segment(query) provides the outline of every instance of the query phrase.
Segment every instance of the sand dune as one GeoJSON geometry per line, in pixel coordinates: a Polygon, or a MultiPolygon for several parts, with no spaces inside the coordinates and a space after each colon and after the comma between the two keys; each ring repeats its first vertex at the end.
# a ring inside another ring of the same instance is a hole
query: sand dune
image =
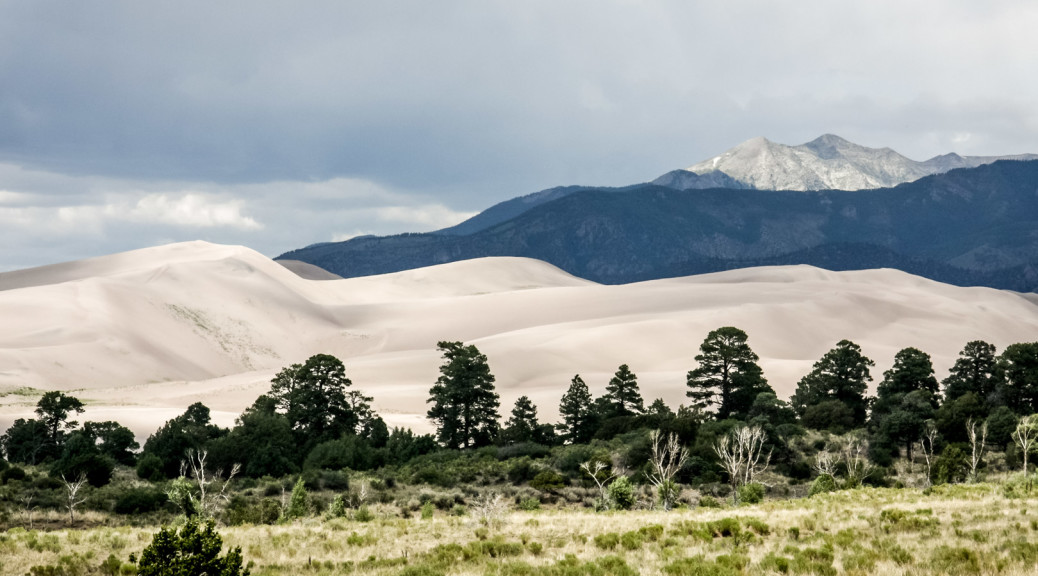
{"type": "Polygon", "coordinates": [[[661,397],[674,407],[685,400],[685,376],[707,331],[730,324],[746,330],[770,382],[786,398],[814,362],[840,339],[852,339],[875,361],[877,381],[900,348],[913,345],[931,354],[941,379],[967,340],[984,339],[1002,348],[1013,342],[1033,341],[1038,333],[1038,305],[1031,296],[983,288],[957,288],[891,270],[835,273],[805,266],[761,268],[619,286],[603,286],[575,278],[543,262],[518,258],[496,258],[461,262],[382,276],[340,280],[307,280],[250,249],[192,242],[0,275],[0,431],[18,417],[30,416],[39,393],[65,389],[89,404],[84,419],[116,419],[145,437],[193,401],[207,403],[219,424],[230,425],[238,413],[269,386],[270,378],[282,367],[322,351],[342,358],[355,385],[370,395],[388,423],[428,431],[425,402],[441,361],[435,349],[438,340],[463,340],[477,345],[490,359],[506,416],[517,396],[527,394],[536,402],[543,420],[555,420],[558,401],[573,375],[579,372],[598,395],[618,365],[625,362],[637,373],[646,401],[661,397]]]}

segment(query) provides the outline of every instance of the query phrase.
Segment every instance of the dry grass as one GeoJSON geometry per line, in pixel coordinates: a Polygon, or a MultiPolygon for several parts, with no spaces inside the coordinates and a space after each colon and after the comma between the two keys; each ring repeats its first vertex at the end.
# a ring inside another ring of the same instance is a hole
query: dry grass
{"type": "MultiPolygon", "coordinates": [[[[312,518],[286,525],[221,527],[226,546],[240,546],[255,574],[352,574],[375,575],[500,574],[504,576],[593,573],[625,575],[744,574],[858,574],[903,575],[942,574],[1034,574],[1038,569],[1038,499],[1005,499],[998,484],[939,487],[926,494],[917,490],[865,489],[839,492],[810,499],[767,501],[760,505],[736,508],[595,513],[583,510],[508,511],[488,524],[471,518],[437,514],[433,519],[399,518],[396,509],[375,509],[375,519],[369,522],[312,518]]],[[[124,561],[149,543],[155,528],[94,528],[45,532],[16,529],[0,535],[0,574],[26,574],[32,566],[65,566],[68,574],[91,574],[111,553],[124,561]]]]}

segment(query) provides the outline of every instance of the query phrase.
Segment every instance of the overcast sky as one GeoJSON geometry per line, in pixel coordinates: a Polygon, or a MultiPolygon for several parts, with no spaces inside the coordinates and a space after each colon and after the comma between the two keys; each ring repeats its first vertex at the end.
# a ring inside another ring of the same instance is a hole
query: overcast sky
{"type": "Polygon", "coordinates": [[[271,256],[309,244],[360,235],[439,229],[508,198],[563,184],[622,185],[650,180],[665,172],[701,161],[756,135],[793,145],[833,132],[865,146],[890,147],[918,161],[950,150],[965,154],[1038,153],[1038,4],[1013,0],[726,1],[546,1],[210,2],[65,2],[0,0],[0,271],[192,239],[247,245],[271,256]]]}

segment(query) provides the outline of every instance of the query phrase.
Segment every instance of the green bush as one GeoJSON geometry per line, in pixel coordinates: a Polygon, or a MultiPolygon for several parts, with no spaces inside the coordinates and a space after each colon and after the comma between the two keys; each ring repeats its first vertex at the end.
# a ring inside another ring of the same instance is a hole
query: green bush
{"type": "Polygon", "coordinates": [[[718,500],[712,496],[708,495],[704,495],[700,497],[698,502],[698,506],[706,508],[721,508],[722,504],[718,500]]]}
{"type": "Polygon", "coordinates": [[[309,495],[305,487],[305,482],[302,475],[297,481],[293,488],[285,515],[287,519],[295,519],[304,517],[309,515],[310,511],[310,500],[309,495]]]}
{"type": "Polygon", "coordinates": [[[337,494],[328,508],[327,515],[331,518],[341,518],[346,516],[346,505],[345,500],[342,494],[337,494]]]}
{"type": "Polygon", "coordinates": [[[611,483],[608,488],[609,499],[616,508],[622,510],[628,510],[632,508],[635,502],[633,485],[631,483],[630,479],[625,476],[620,476],[611,483]]]}
{"type": "Polygon", "coordinates": [[[951,576],[981,574],[981,558],[978,552],[966,548],[941,545],[934,552],[931,558],[931,566],[936,572],[951,576]]]}
{"type": "Polygon", "coordinates": [[[136,514],[152,512],[164,506],[168,501],[168,497],[164,492],[154,489],[140,487],[128,488],[119,494],[113,509],[115,513],[122,514],[136,514]]]}
{"type": "Polygon", "coordinates": [[[754,482],[742,485],[738,489],[738,499],[741,504],[757,504],[763,501],[765,492],[765,488],[762,484],[754,482]]]}
{"type": "Polygon", "coordinates": [[[638,531],[646,540],[654,542],[659,540],[663,536],[664,528],[661,524],[651,524],[639,528],[638,531]]]}
{"type": "Polygon", "coordinates": [[[175,528],[162,528],[153,538],[152,542],[142,551],[138,565],[138,576],[168,576],[206,574],[225,576],[248,576],[249,570],[242,567],[243,560],[240,547],[233,548],[224,556],[219,556],[222,546],[222,537],[216,532],[212,520],[201,526],[193,519],[187,521],[178,534],[175,528]]]}
{"type": "Polygon", "coordinates": [[[541,504],[539,499],[535,498],[527,498],[521,500],[518,505],[520,510],[529,511],[535,511],[541,509],[541,504]]]}
{"type": "Polygon", "coordinates": [[[558,473],[552,470],[544,470],[537,474],[529,483],[532,488],[546,492],[554,492],[564,487],[566,482],[565,477],[558,473]]]}
{"type": "Polygon", "coordinates": [[[829,474],[820,474],[812,483],[808,495],[810,497],[818,494],[834,492],[838,490],[835,478],[829,474]]]}
{"type": "Polygon", "coordinates": [[[433,518],[435,508],[431,502],[425,502],[421,507],[420,512],[422,520],[428,520],[433,518]]]}
{"type": "Polygon", "coordinates": [[[644,542],[644,536],[637,531],[630,531],[623,533],[620,537],[620,542],[623,547],[628,550],[635,550],[640,548],[644,542]]]}
{"type": "Polygon", "coordinates": [[[165,478],[163,471],[163,462],[157,455],[150,453],[145,453],[138,461],[136,467],[136,473],[139,478],[153,482],[163,481],[165,478]]]}
{"type": "Polygon", "coordinates": [[[620,542],[620,535],[614,532],[610,532],[608,533],[599,534],[594,537],[594,544],[599,548],[605,550],[610,550],[615,549],[620,542]]]}
{"type": "Polygon", "coordinates": [[[21,481],[26,478],[26,474],[24,470],[17,466],[12,466],[0,472],[0,481],[5,484],[9,481],[21,481]]]}
{"type": "Polygon", "coordinates": [[[738,576],[742,574],[742,570],[730,565],[724,565],[711,561],[707,560],[702,556],[696,556],[677,560],[668,564],[663,567],[663,572],[671,576],[738,576]]]}
{"type": "Polygon", "coordinates": [[[369,522],[374,519],[374,514],[365,506],[360,506],[356,511],[353,516],[353,520],[360,522],[369,522]]]}

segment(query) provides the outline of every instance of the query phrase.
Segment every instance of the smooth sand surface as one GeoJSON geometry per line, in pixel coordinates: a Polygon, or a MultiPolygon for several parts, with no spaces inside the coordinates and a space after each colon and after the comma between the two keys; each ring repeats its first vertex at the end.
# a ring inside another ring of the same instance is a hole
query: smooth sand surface
{"type": "Polygon", "coordinates": [[[943,380],[965,342],[981,338],[998,346],[1038,339],[1038,301],[1032,296],[984,288],[956,288],[892,270],[832,272],[806,266],[768,267],[618,286],[603,286],[573,277],[541,261],[518,258],[480,259],[381,276],[338,280],[307,280],[248,248],[190,242],[0,275],[0,431],[20,417],[31,417],[36,400],[44,391],[63,390],[85,401],[89,409],[78,420],[117,420],[144,438],[196,400],[212,408],[214,421],[226,426],[268,386],[271,378],[281,368],[319,352],[340,356],[354,385],[370,396],[387,423],[426,432],[433,428],[424,418],[428,390],[439,374],[438,340],[460,340],[477,345],[488,357],[501,396],[504,419],[519,395],[531,396],[543,421],[556,421],[558,400],[578,372],[598,396],[619,364],[627,363],[637,375],[646,404],[659,397],[675,408],[685,401],[685,377],[708,331],[728,324],[745,330],[771,385],[786,399],[815,361],[841,339],[854,340],[877,365],[872,374],[878,383],[899,349],[912,345],[932,355],[938,378],[943,380]]]}

